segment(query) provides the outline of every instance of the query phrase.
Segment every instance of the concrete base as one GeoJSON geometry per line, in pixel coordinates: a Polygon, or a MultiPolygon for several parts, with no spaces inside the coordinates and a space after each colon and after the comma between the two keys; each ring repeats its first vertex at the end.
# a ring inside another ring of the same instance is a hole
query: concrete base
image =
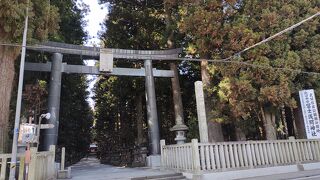
{"type": "Polygon", "coordinates": [[[18,153],[25,153],[26,151],[26,145],[18,145],[17,150],[18,153]]]}
{"type": "Polygon", "coordinates": [[[151,155],[147,157],[147,167],[154,168],[160,168],[161,164],[161,156],[159,155],[151,155]]]}
{"type": "Polygon", "coordinates": [[[199,174],[192,173],[188,172],[184,172],[183,174],[186,178],[190,179],[203,180],[212,180],[219,179],[228,180],[250,178],[261,176],[265,176],[279,174],[285,173],[302,172],[301,169],[308,170],[320,169],[320,163],[309,163],[305,164],[292,165],[284,166],[278,166],[274,167],[258,168],[253,169],[237,170],[233,170],[222,172],[202,172],[199,174]]]}
{"type": "Polygon", "coordinates": [[[67,167],[69,168],[66,170],[58,170],[57,175],[57,179],[71,179],[71,167],[67,167]]]}
{"type": "Polygon", "coordinates": [[[300,164],[302,165],[304,170],[313,170],[320,169],[320,163],[318,162],[314,163],[300,164]]]}

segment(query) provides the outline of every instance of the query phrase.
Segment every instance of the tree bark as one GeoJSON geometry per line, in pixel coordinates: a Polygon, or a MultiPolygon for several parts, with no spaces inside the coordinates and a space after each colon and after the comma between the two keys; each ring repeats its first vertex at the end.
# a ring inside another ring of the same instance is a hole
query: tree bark
{"type": "MultiPolygon", "coordinates": [[[[169,65],[171,70],[174,72],[174,77],[171,78],[172,89],[173,97],[173,102],[175,117],[175,126],[170,129],[172,131],[176,131],[176,136],[175,140],[176,140],[178,144],[184,142],[186,138],[185,139],[185,135],[184,131],[188,129],[184,122],[182,99],[179,80],[179,76],[177,68],[177,64],[175,62],[171,62],[169,65]],[[178,135],[182,132],[182,136],[178,135]]],[[[177,10],[176,2],[175,1],[172,5],[166,1],[164,3],[164,7],[166,15],[166,30],[168,34],[167,41],[167,45],[169,49],[173,48],[175,47],[174,36],[174,32],[171,26],[173,25],[172,13],[173,10],[177,10]]]]}
{"type": "Polygon", "coordinates": [[[0,99],[1,97],[0,104],[0,153],[3,153],[8,150],[8,135],[10,108],[10,103],[13,86],[15,71],[14,66],[14,62],[17,57],[19,53],[19,49],[4,46],[0,46],[0,99]]]}
{"type": "Polygon", "coordinates": [[[204,92],[206,109],[206,115],[207,117],[209,142],[219,142],[224,141],[224,139],[221,124],[213,120],[213,116],[211,112],[213,108],[212,100],[209,97],[208,92],[206,92],[206,88],[211,86],[211,79],[207,68],[208,64],[208,61],[201,61],[201,75],[204,88],[204,92]]]}
{"type": "Polygon", "coordinates": [[[294,136],[295,134],[295,129],[293,114],[291,108],[287,107],[285,107],[285,114],[286,120],[288,131],[288,136],[294,136]]]}
{"type": "Polygon", "coordinates": [[[172,78],[171,79],[173,96],[173,100],[175,116],[175,121],[176,125],[185,125],[184,122],[183,108],[182,101],[181,93],[180,88],[179,80],[177,66],[175,63],[170,63],[170,71],[171,69],[174,73],[174,77],[172,78]]]}
{"type": "Polygon", "coordinates": [[[263,108],[261,107],[262,118],[264,127],[265,135],[266,140],[276,140],[277,138],[275,124],[275,114],[271,109],[264,107],[263,108]]]}
{"type": "Polygon", "coordinates": [[[145,137],[143,127],[143,117],[144,119],[142,104],[142,96],[144,95],[139,94],[137,97],[135,104],[136,103],[137,118],[136,116],[137,120],[137,142],[138,146],[141,146],[144,142],[145,144],[145,137]]]}
{"type": "Polygon", "coordinates": [[[306,133],[304,121],[301,108],[300,104],[299,103],[298,108],[293,109],[294,119],[294,125],[296,126],[296,130],[295,132],[296,138],[301,139],[305,139],[307,138],[306,133]]]}
{"type": "Polygon", "coordinates": [[[242,129],[238,127],[235,127],[236,140],[239,141],[246,141],[246,136],[242,129]]]}

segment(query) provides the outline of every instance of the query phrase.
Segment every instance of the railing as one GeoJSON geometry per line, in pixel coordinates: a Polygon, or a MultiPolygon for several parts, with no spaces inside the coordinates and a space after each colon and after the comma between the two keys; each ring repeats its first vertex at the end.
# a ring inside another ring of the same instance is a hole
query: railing
{"type": "MultiPolygon", "coordinates": [[[[9,160],[11,159],[11,154],[0,154],[0,168],[1,166],[0,171],[0,180],[5,180],[7,176],[7,171],[8,173],[10,164],[9,160]]],[[[24,167],[24,154],[17,154],[17,159],[20,163],[19,164],[20,169],[22,167],[24,167]]],[[[23,179],[23,175],[20,174],[23,174],[23,169],[21,172],[19,169],[19,179],[17,180],[21,180],[23,179]]]]}
{"type": "MultiPolygon", "coordinates": [[[[31,159],[28,170],[28,179],[33,180],[45,180],[54,179],[55,177],[55,146],[50,146],[50,150],[49,151],[41,152],[37,152],[37,148],[31,148],[31,159]]],[[[10,166],[9,161],[11,158],[11,154],[0,154],[1,166],[0,176],[0,180],[4,180],[8,177],[8,173],[10,166]]],[[[24,179],[25,163],[25,158],[24,154],[18,154],[19,166],[18,180],[22,180],[24,179]]]]}
{"type": "Polygon", "coordinates": [[[288,140],[262,141],[227,142],[215,143],[198,143],[196,139],[189,143],[181,145],[166,145],[162,139],[161,144],[161,149],[162,157],[161,155],[162,167],[165,168],[187,171],[224,171],[234,169],[241,169],[262,167],[293,164],[320,161],[320,140],[310,140],[302,139],[296,140],[292,138],[288,140]]]}
{"type": "Polygon", "coordinates": [[[193,142],[179,145],[165,145],[165,141],[163,140],[160,141],[161,147],[161,166],[165,168],[183,170],[192,171],[196,170],[196,165],[194,159],[199,159],[199,155],[196,145],[197,147],[197,141],[196,139],[191,141],[193,142]]]}

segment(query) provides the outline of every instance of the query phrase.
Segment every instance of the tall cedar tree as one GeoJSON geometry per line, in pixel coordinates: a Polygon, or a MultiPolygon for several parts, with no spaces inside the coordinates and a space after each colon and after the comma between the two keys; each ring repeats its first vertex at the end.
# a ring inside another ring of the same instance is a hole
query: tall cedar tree
{"type": "MultiPolygon", "coordinates": [[[[215,109],[211,109],[217,120],[236,125],[239,139],[244,137],[274,139],[288,135],[287,127],[290,122],[293,129],[294,123],[285,120],[292,119],[292,112],[297,106],[297,96],[298,90],[309,88],[318,89],[318,77],[299,74],[288,71],[270,69],[274,67],[289,68],[299,70],[318,71],[319,51],[317,42],[319,29],[319,20],[315,19],[286,34],[281,36],[246,53],[241,54],[241,58],[234,58],[233,61],[243,61],[261,66],[255,67],[234,64],[230,65],[219,63],[209,66],[208,70],[213,78],[218,76],[216,84],[212,84],[209,89],[215,96],[215,109]],[[285,109],[289,109],[284,118],[280,116],[285,109]]],[[[319,2],[299,0],[289,1],[274,1],[262,2],[253,0],[245,1],[218,1],[211,0],[202,2],[191,3],[195,6],[187,6],[181,28],[193,37],[195,46],[199,54],[203,51],[207,51],[211,58],[222,58],[227,57],[238,51],[275,33],[319,11],[319,2]],[[222,6],[224,11],[211,9],[208,13],[208,9],[222,6]],[[212,21],[211,17],[216,15],[221,18],[212,21]]],[[[300,119],[295,118],[297,125],[300,119]]]]}
{"type": "MultiPolygon", "coordinates": [[[[55,6],[49,5],[49,1],[35,0],[31,0],[29,4],[25,1],[19,0],[20,1],[1,0],[0,5],[0,43],[16,43],[20,44],[22,40],[22,34],[24,27],[24,23],[27,5],[29,6],[29,17],[28,33],[29,43],[34,40],[43,40],[51,33],[55,32],[59,26],[58,25],[59,19],[57,9],[55,6]]],[[[18,47],[0,45],[0,96],[2,99],[0,105],[0,153],[7,150],[8,132],[8,126],[10,110],[9,107],[14,81],[15,71],[14,64],[20,52],[20,48],[18,47]]]]}

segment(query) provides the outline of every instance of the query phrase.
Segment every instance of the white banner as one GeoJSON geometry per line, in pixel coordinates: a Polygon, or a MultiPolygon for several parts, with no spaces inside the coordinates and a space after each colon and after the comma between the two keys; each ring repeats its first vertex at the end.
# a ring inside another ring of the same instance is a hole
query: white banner
{"type": "Polygon", "coordinates": [[[320,137],[320,123],[318,110],[314,92],[313,88],[309,90],[305,90],[299,91],[299,95],[304,121],[306,132],[307,138],[310,139],[319,139],[320,137]]]}

